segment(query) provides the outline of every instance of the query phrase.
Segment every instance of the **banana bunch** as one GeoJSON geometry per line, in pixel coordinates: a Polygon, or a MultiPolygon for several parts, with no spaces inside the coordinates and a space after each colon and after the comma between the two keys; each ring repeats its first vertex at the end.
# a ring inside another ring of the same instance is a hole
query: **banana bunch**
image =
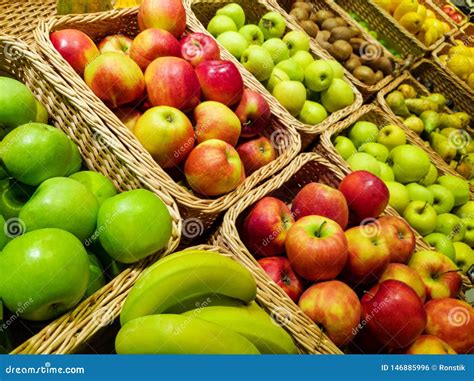
{"type": "Polygon", "coordinates": [[[200,250],[187,250],[170,255],[157,262],[146,270],[133,287],[124,303],[120,318],[122,327],[116,338],[115,345],[117,354],[253,354],[264,353],[275,354],[280,353],[287,354],[296,353],[296,348],[289,334],[282,328],[274,323],[269,315],[254,302],[256,295],[256,283],[250,272],[244,267],[231,259],[217,253],[200,250]]]}
{"type": "Polygon", "coordinates": [[[462,40],[456,40],[456,46],[452,46],[447,53],[440,56],[439,57],[442,63],[443,63],[448,67],[461,79],[467,83],[470,88],[474,90],[474,47],[467,47],[462,40]]]}
{"type": "Polygon", "coordinates": [[[435,13],[416,0],[375,0],[375,3],[384,9],[389,13],[407,30],[414,35],[427,46],[431,45],[435,42],[451,29],[449,25],[445,22],[437,19],[435,13]]]}

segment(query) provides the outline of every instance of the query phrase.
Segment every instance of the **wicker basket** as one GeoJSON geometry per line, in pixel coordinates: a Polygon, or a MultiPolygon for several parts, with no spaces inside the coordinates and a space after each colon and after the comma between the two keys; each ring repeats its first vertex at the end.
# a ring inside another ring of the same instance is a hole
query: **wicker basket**
{"type": "Polygon", "coordinates": [[[79,337],[88,337],[100,328],[100,322],[92,318],[90,314],[112,306],[109,313],[117,315],[118,310],[112,308],[122,301],[126,292],[145,266],[160,256],[172,252],[179,244],[181,228],[181,221],[177,205],[167,192],[155,184],[151,183],[136,170],[138,166],[135,160],[113,135],[108,131],[87,123],[77,111],[77,106],[70,103],[56,92],[54,88],[64,88],[67,92],[67,87],[60,77],[26,45],[13,38],[0,36],[0,72],[12,75],[25,83],[34,93],[37,98],[47,109],[53,124],[61,129],[73,139],[78,146],[84,161],[88,168],[101,173],[111,179],[118,189],[124,191],[144,187],[150,189],[164,201],[172,217],[172,236],[165,250],[130,269],[127,269],[105,286],[74,309],[49,325],[38,334],[16,349],[14,353],[24,353],[48,351],[59,351],[79,337]]]}
{"type": "MultiPolygon", "coordinates": [[[[444,41],[444,36],[428,47],[426,46],[397,22],[391,15],[373,2],[373,0],[362,1],[342,0],[334,0],[346,11],[355,13],[368,22],[371,28],[383,35],[390,41],[403,57],[411,63],[426,55],[426,53],[433,50],[444,41]]],[[[438,11],[429,0],[419,1],[424,4],[427,8],[432,10],[442,21],[448,22],[452,29],[450,33],[454,33],[457,28],[447,16],[438,11]]]]}
{"type": "MultiPolygon", "coordinates": [[[[380,55],[391,58],[395,64],[395,68],[393,74],[385,77],[380,81],[373,85],[369,85],[365,84],[352,75],[353,74],[344,68],[345,75],[361,92],[364,98],[365,99],[377,92],[397,77],[403,65],[402,61],[394,56],[382,45],[376,40],[339,6],[332,0],[326,0],[325,2],[315,1],[311,1],[311,4],[316,11],[323,10],[329,10],[339,17],[343,18],[348,25],[356,27],[360,32],[364,39],[372,45],[376,46],[380,50],[380,55]]],[[[282,13],[288,22],[294,25],[294,27],[304,31],[289,13],[294,0],[269,0],[269,3],[281,13],[282,13]]],[[[318,47],[318,48],[330,54],[318,44],[314,38],[314,42],[318,47]]]]}
{"type": "Polygon", "coordinates": [[[460,28],[468,22],[469,20],[468,16],[463,13],[453,2],[444,0],[432,0],[433,6],[434,6],[438,9],[440,13],[446,15],[442,9],[442,6],[447,4],[453,7],[462,17],[462,21],[460,23],[456,23],[453,19],[452,22],[459,28],[460,28]]]}
{"type": "MultiPolygon", "coordinates": [[[[287,112],[279,103],[254,76],[247,71],[222,45],[221,50],[225,58],[234,61],[240,68],[241,72],[268,101],[274,108],[276,113],[281,117],[285,124],[294,126],[301,135],[303,148],[305,148],[319,135],[335,122],[342,119],[356,110],[363,103],[362,95],[352,83],[346,79],[351,86],[355,94],[355,100],[352,105],[329,115],[323,122],[315,126],[305,125],[287,112]]],[[[262,16],[268,12],[275,10],[267,1],[259,0],[184,0],[184,3],[188,9],[189,13],[193,13],[197,18],[191,17],[190,22],[192,29],[209,35],[205,27],[218,9],[230,3],[236,3],[242,6],[250,23],[257,23],[262,16]]],[[[315,57],[327,59],[333,59],[330,55],[322,51],[312,41],[311,46],[311,52],[315,57]]],[[[287,30],[300,29],[291,23],[287,23],[287,30]]]]}
{"type": "MultiPolygon", "coordinates": [[[[106,105],[94,95],[82,79],[72,69],[53,47],[49,38],[50,33],[55,30],[70,28],[82,30],[96,40],[110,34],[121,33],[134,37],[138,32],[137,15],[138,7],[105,12],[85,15],[55,17],[46,22],[42,22],[35,32],[36,40],[40,50],[44,57],[76,91],[75,96],[82,101],[85,110],[94,111],[99,123],[103,126],[107,126],[139,161],[143,172],[151,179],[160,183],[174,196],[177,201],[184,220],[183,228],[183,240],[188,241],[198,238],[207,228],[211,226],[219,215],[255,186],[283,168],[297,155],[301,146],[299,135],[291,125],[285,125],[273,108],[273,122],[266,130],[264,134],[272,140],[278,153],[277,159],[252,174],[235,190],[226,195],[212,199],[199,197],[183,186],[179,184],[158,165],[130,131],[126,128],[106,105]]],[[[248,88],[255,89],[254,84],[244,77],[245,84],[248,88]]],[[[88,117],[84,111],[84,118],[88,117]]]]}
{"type": "Polygon", "coordinates": [[[40,20],[48,18],[56,14],[56,0],[19,0],[15,1],[9,0],[0,0],[0,13],[2,16],[2,20],[0,24],[0,34],[11,35],[22,39],[27,42],[33,41],[33,37],[32,33],[40,20]]]}
{"type": "Polygon", "coordinates": [[[460,40],[464,42],[466,46],[474,46],[474,24],[469,22],[469,23],[465,24],[459,31],[450,36],[450,41],[454,44],[455,44],[455,40],[460,40]]]}

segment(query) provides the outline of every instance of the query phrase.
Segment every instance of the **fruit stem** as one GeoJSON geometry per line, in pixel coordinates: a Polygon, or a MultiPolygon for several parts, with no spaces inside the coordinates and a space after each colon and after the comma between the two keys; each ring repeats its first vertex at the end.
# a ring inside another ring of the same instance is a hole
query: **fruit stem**
{"type": "Polygon", "coordinates": [[[455,270],[450,270],[436,275],[432,278],[437,279],[442,276],[449,273],[453,273],[455,272],[457,273],[462,272],[462,269],[459,269],[459,268],[455,270]]]}
{"type": "Polygon", "coordinates": [[[323,221],[318,230],[316,235],[319,239],[321,236],[321,232],[324,226],[327,222],[328,221],[323,221]]]}

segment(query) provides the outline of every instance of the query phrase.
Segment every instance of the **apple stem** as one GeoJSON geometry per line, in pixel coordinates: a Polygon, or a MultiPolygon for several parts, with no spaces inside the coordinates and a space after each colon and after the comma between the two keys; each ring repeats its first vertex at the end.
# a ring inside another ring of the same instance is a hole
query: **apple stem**
{"type": "Polygon", "coordinates": [[[459,269],[459,268],[455,270],[450,270],[439,274],[434,277],[436,279],[446,274],[451,273],[457,273],[462,272],[462,269],[459,269]]]}
{"type": "Polygon", "coordinates": [[[423,213],[425,209],[428,204],[428,202],[425,202],[425,203],[422,209],[421,210],[422,214],[423,213]]]}
{"type": "Polygon", "coordinates": [[[373,294],[368,291],[363,291],[363,293],[369,295],[372,299],[374,296],[374,294],[373,294]]]}
{"type": "Polygon", "coordinates": [[[317,232],[317,237],[320,238],[321,236],[321,232],[324,226],[327,222],[328,221],[323,221],[319,228],[317,232]]]}

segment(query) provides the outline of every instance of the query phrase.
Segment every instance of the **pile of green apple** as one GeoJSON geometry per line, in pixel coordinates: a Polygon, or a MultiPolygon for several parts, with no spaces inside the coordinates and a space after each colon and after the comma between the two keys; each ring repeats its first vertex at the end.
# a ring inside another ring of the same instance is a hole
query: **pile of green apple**
{"type": "Polygon", "coordinates": [[[398,88],[387,95],[385,99],[388,105],[395,114],[402,119],[407,127],[419,135],[430,144],[431,148],[441,156],[458,173],[470,181],[474,176],[474,143],[470,135],[466,130],[470,125],[471,117],[467,112],[446,113],[447,100],[443,94],[433,92],[427,96],[420,96],[414,87],[406,83],[402,83],[398,88]]]}
{"type": "Polygon", "coordinates": [[[208,23],[207,30],[235,57],[240,60],[244,67],[258,79],[288,111],[292,115],[298,118],[302,123],[313,125],[320,123],[327,117],[328,113],[332,113],[351,105],[354,101],[354,94],[350,86],[343,79],[344,75],[342,66],[336,60],[329,60],[315,59],[310,52],[310,40],[307,34],[301,31],[291,31],[285,34],[286,28],[286,22],[282,15],[276,12],[269,12],[262,17],[257,24],[246,24],[246,17],[244,11],[240,5],[231,3],[218,10],[215,15],[208,23]]]}
{"type": "Polygon", "coordinates": [[[349,165],[352,170],[366,170],[380,177],[388,187],[390,194],[389,203],[430,244],[456,262],[465,273],[474,262],[472,249],[474,245],[474,201],[470,201],[470,188],[468,182],[459,177],[448,175],[438,176],[438,170],[430,161],[429,155],[420,148],[406,143],[406,134],[400,126],[390,124],[380,128],[374,123],[360,120],[348,129],[346,136],[340,135],[334,138],[335,149],[349,165]]]}
{"type": "Polygon", "coordinates": [[[24,84],[12,78],[0,77],[0,124],[3,138],[0,144],[1,167],[0,186],[0,251],[0,298],[10,312],[26,320],[41,321],[52,319],[77,305],[82,300],[101,288],[106,283],[105,272],[113,276],[126,264],[132,263],[152,254],[166,246],[171,236],[171,217],[165,204],[153,193],[143,188],[117,194],[114,184],[106,177],[96,172],[82,170],[82,160],[78,147],[63,131],[48,124],[48,113],[24,84]]]}

